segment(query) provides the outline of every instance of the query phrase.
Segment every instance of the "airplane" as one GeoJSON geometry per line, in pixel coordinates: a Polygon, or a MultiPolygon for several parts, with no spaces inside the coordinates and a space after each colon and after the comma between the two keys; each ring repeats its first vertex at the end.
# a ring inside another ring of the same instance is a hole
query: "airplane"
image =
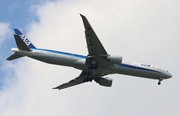
{"type": "Polygon", "coordinates": [[[14,28],[14,32],[15,32],[14,36],[17,46],[17,48],[12,48],[12,51],[16,53],[7,58],[7,60],[12,60],[20,58],[26,56],[30,58],[51,64],[66,66],[72,67],[77,69],[82,70],[82,71],[79,76],[74,79],[73,79],[66,83],[60,85],[52,89],[59,89],[59,90],[87,82],[95,81],[96,82],[101,86],[110,87],[112,86],[112,79],[104,76],[111,74],[120,74],[129,75],[133,76],[146,78],[151,79],[157,79],[158,81],[158,85],[160,85],[163,79],[167,79],[172,77],[171,73],[170,73],[166,70],[159,68],[156,66],[148,64],[131,62],[125,61],[122,60],[122,56],[117,56],[109,55],[103,46],[95,32],[87,19],[84,15],[80,14],[81,17],[84,25],[85,31],[85,37],[87,45],[88,52],[87,56],[70,53],[61,51],[57,51],[53,50],[37,48],[27,39],[25,35],[16,28],[14,28]]]}

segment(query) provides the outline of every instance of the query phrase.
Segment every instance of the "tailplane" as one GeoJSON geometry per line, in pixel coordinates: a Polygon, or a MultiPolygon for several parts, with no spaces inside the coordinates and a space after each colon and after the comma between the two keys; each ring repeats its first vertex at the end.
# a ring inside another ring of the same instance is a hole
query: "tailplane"
{"type": "Polygon", "coordinates": [[[17,53],[14,53],[14,54],[7,58],[6,60],[12,60],[23,57],[23,56],[17,53]]]}

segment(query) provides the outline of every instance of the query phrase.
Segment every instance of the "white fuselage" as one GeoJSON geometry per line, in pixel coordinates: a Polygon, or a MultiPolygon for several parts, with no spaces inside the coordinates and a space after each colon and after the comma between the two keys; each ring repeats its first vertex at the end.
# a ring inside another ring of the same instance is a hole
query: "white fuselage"
{"type": "MultiPolygon", "coordinates": [[[[86,70],[85,62],[86,58],[86,56],[85,56],[74,54],[63,52],[51,50],[43,49],[30,49],[33,51],[26,51],[20,50],[16,48],[12,48],[12,52],[13,51],[24,56],[26,56],[43,62],[53,64],[67,66],[82,70],[86,70]]],[[[146,64],[137,63],[131,62],[123,62],[120,64],[115,64],[107,66],[99,66],[97,70],[96,68],[96,71],[105,75],[109,74],[113,74],[115,73],[129,75],[136,76],[153,79],[166,79],[172,77],[172,76],[168,71],[164,70],[152,65],[146,64]]]]}

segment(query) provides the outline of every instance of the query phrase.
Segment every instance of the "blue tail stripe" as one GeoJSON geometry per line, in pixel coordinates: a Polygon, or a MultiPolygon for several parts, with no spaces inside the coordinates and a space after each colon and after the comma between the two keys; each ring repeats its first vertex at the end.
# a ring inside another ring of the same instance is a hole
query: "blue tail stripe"
{"type": "Polygon", "coordinates": [[[32,43],[27,46],[30,48],[36,48],[32,43]]]}
{"type": "Polygon", "coordinates": [[[23,35],[18,29],[14,28],[14,30],[15,34],[19,35],[23,35]]]}

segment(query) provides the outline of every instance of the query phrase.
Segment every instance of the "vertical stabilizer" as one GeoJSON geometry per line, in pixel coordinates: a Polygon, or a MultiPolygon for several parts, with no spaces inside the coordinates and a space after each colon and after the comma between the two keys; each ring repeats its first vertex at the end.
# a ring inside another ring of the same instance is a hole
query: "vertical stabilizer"
{"type": "MultiPolygon", "coordinates": [[[[17,46],[19,50],[30,51],[31,51],[31,48],[35,48],[33,49],[37,48],[26,38],[24,34],[17,29],[15,27],[14,32],[15,32],[14,36],[16,43],[17,46]]],[[[18,52],[15,53],[6,59],[9,60],[13,60],[24,56],[20,54],[16,53],[18,52]]]]}
{"type": "MultiPolygon", "coordinates": [[[[23,33],[18,30],[19,29],[14,28],[15,35],[14,33],[15,39],[17,38],[22,39],[24,41],[28,48],[36,48],[28,39],[27,37],[26,39],[26,37],[23,33]],[[18,37],[18,36],[19,36],[20,37],[18,37]]],[[[17,41],[16,42],[17,44],[17,41]]]]}

